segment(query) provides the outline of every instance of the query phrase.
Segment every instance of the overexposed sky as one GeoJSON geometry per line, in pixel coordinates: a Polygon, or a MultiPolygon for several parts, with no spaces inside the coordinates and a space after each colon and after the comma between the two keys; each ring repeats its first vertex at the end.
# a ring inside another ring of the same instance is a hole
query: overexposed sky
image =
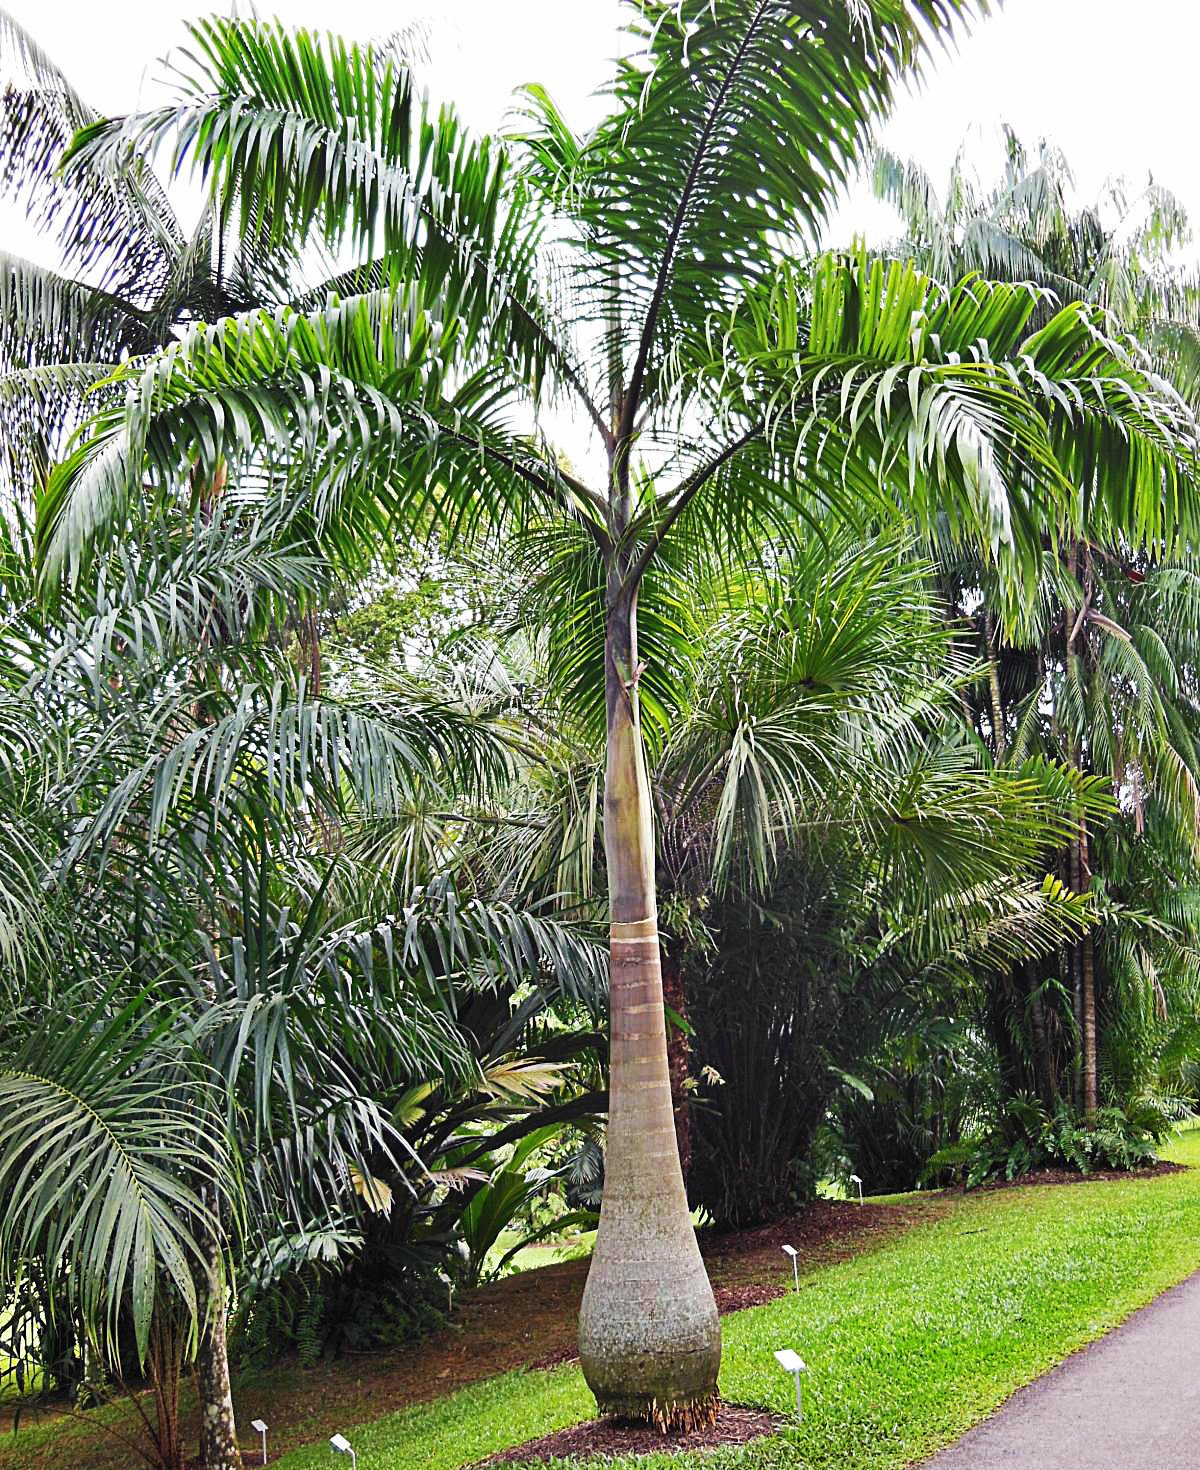
{"type": "MultiPolygon", "coordinates": [[[[990,178],[997,124],[1007,120],[1029,141],[1047,135],[1068,153],[1086,200],[1114,172],[1140,183],[1149,173],[1180,196],[1200,227],[1200,166],[1196,143],[1200,0],[1010,0],[996,16],[977,25],[955,55],[940,56],[920,93],[902,99],[884,134],[890,146],[923,162],[940,185],[967,128],[980,130],[979,155],[990,178]]],[[[485,129],[501,120],[514,88],[529,80],[543,83],[578,123],[596,118],[599,105],[591,95],[608,73],[608,59],[620,49],[620,4],[613,0],[259,0],[258,13],[366,39],[387,34],[415,18],[432,25],[432,55],[426,78],[437,95],[453,98],[471,123],[485,129]]],[[[219,8],[192,0],[0,0],[55,58],[85,97],[102,111],[123,112],[164,99],[162,56],[185,40],[182,21],[219,8]]],[[[858,197],[839,214],[830,241],[839,244],[857,231],[879,240],[892,234],[890,215],[858,197]]],[[[53,261],[53,255],[12,212],[0,207],[0,249],[53,261]]]]}

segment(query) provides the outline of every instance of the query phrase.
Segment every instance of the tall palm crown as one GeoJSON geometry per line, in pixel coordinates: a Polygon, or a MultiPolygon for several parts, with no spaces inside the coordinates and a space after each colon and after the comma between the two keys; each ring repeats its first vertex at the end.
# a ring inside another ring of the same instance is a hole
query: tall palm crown
{"type": "MultiPolygon", "coordinates": [[[[1146,520],[1137,499],[1095,496],[1096,467],[1085,464],[1053,554],[1045,558],[1040,587],[1020,607],[979,563],[956,569],[951,577],[976,600],[985,592],[975,616],[996,666],[991,707],[984,716],[997,755],[1039,747],[1104,775],[1133,802],[1141,828],[1148,788],[1156,793],[1155,811],[1196,842],[1198,754],[1192,698],[1184,672],[1195,615],[1191,574],[1169,563],[1171,550],[1146,520]]],[[[875,157],[875,191],[899,209],[908,234],[906,248],[947,280],[974,269],[1004,278],[1029,280],[1067,300],[1096,303],[1143,344],[1147,362],[1194,402],[1200,349],[1200,285],[1174,258],[1176,247],[1190,236],[1187,216],[1171,194],[1151,183],[1138,195],[1113,182],[1091,206],[1075,205],[1071,172],[1063,154],[1043,142],[1035,157],[1007,130],[1003,178],[990,189],[975,184],[960,153],[942,201],[919,165],[882,153],[875,157]]],[[[1089,934],[1071,952],[1077,1028],[1081,1038],[1076,1088],[1079,1103],[1089,1111],[1097,1105],[1097,1031],[1093,936],[1089,934]]],[[[1084,822],[1068,854],[1068,876],[1074,887],[1089,887],[1094,860],[1084,822]]],[[[1057,1087],[1047,1078],[1042,1094],[1053,1098],[1057,1087]]]]}
{"type": "Polygon", "coordinates": [[[1003,129],[1004,169],[995,184],[983,186],[968,166],[969,150],[964,141],[949,176],[943,198],[922,166],[880,148],[875,155],[871,180],[877,197],[898,209],[905,231],[903,250],[941,280],[953,281],[975,271],[990,279],[1032,282],[1052,290],[1058,300],[1087,302],[1103,307],[1122,328],[1135,334],[1154,362],[1188,396],[1194,396],[1200,352],[1200,286],[1193,269],[1180,263],[1177,252],[1192,238],[1188,216],[1175,194],[1151,180],[1137,190],[1121,179],[1109,179],[1093,201],[1078,202],[1073,172],[1063,152],[1044,140],[1033,151],[1009,128],[1003,129]]]}
{"type": "Polygon", "coordinates": [[[1133,496],[1159,537],[1191,534],[1187,415],[1107,335],[1102,317],[1078,306],[1033,322],[1043,298],[1022,287],[973,283],[946,293],[911,266],[801,257],[899,80],[916,72],[927,46],[980,7],[953,0],[756,0],[648,0],[630,7],[630,56],[618,65],[606,121],[578,137],[541,89],[529,89],[521,131],[507,142],[470,140],[450,113],[430,110],[395,57],[251,22],[196,26],[181,103],[143,116],[82,128],[65,170],[126,170],[166,138],[207,180],[217,217],[257,249],[318,242],[352,264],[299,311],[253,312],[192,328],[160,354],[120,370],[118,389],[49,478],[38,527],[46,581],[78,576],[98,541],[136,526],[147,499],[191,494],[221,464],[229,496],[289,505],[335,562],[352,567],[390,539],[502,526],[536,532],[557,520],[587,543],[604,624],[605,832],[611,928],[612,1084],[604,1210],[580,1324],[584,1371],[605,1408],[672,1426],[712,1415],[720,1336],[677,1169],[665,1058],[650,799],[640,716],[667,670],[639,645],[639,593],[660,552],[685,562],[692,546],[737,559],[832,507],[889,516],[900,505],[1029,576],[1041,555],[1040,526],[1090,464],[1100,496],[1133,496]],[[601,471],[591,482],[564,466],[538,432],[538,410],[554,403],[593,431],[601,471]]]}

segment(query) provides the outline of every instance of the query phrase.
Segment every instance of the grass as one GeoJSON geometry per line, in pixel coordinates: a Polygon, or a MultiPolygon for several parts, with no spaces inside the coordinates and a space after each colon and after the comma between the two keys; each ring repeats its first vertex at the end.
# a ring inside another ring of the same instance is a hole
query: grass
{"type": "MultiPolygon", "coordinates": [[[[595,1230],[574,1234],[567,1238],[537,1243],[520,1249],[512,1256],[508,1269],[512,1271],[527,1271],[590,1253],[595,1241],[595,1230]]],[[[523,1235],[518,1231],[504,1231],[487,1257],[487,1269],[492,1271],[523,1235]]]]}
{"type": "MultiPolygon", "coordinates": [[[[1200,1267],[1200,1135],[1200,1128],[1180,1137],[1166,1153],[1195,1171],[1151,1179],[1012,1189],[953,1198],[906,1197],[929,1212],[921,1224],[841,1264],[816,1267],[802,1279],[800,1292],[725,1319],[722,1388],[725,1397],[791,1415],[794,1388],[772,1361],[775,1348],[793,1345],[808,1362],[805,1421],[759,1443],[705,1455],[662,1455],[605,1464],[616,1470],[853,1470],[898,1470],[951,1440],[1031,1379],[1200,1267]]],[[[339,1426],[355,1445],[361,1470],[459,1470],[489,1454],[588,1418],[594,1407],[577,1368],[507,1373],[410,1409],[339,1426]]],[[[23,1418],[19,1435],[0,1435],[0,1470],[72,1470],[80,1464],[118,1470],[137,1463],[97,1429],[101,1420],[118,1425],[124,1411],[117,1405],[76,1417],[23,1418]]],[[[275,1462],[283,1470],[339,1470],[327,1442],[329,1405],[304,1372],[284,1365],[238,1395],[246,1419],[269,1386],[278,1407],[265,1416],[286,1431],[289,1442],[312,1441],[275,1462]]],[[[346,1418],[370,1418],[369,1398],[348,1396],[359,1408],[346,1418]]],[[[343,1370],[348,1379],[362,1370],[350,1359],[343,1370]]]]}
{"type": "MultiPolygon", "coordinates": [[[[577,1368],[551,1371],[518,1371],[489,1380],[439,1400],[345,1431],[355,1448],[360,1470],[378,1467],[430,1470],[455,1470],[500,1450],[575,1423],[590,1414],[590,1399],[577,1368]]],[[[334,1470],[327,1441],[286,1454],[277,1464],[287,1470],[334,1470]]]]}
{"type": "MultiPolygon", "coordinates": [[[[781,1345],[797,1347],[809,1364],[805,1419],[769,1439],[703,1456],[663,1454],[624,1463],[645,1470],[762,1470],[803,1466],[808,1470],[898,1470],[950,1441],[999,1405],[1012,1392],[1200,1267],[1200,1130],[1173,1143],[1168,1156],[1197,1167],[1197,1172],[1151,1179],[995,1191],[966,1197],[945,1213],[865,1256],[811,1274],[798,1293],[725,1319],[721,1391],[730,1400],[758,1404],[787,1416],[794,1405],[791,1380],[779,1372],[770,1354],[781,1345]]],[[[589,1417],[592,1403],[577,1368],[511,1373],[443,1399],[348,1429],[362,1470],[456,1470],[490,1453],[589,1417]]],[[[329,1448],[323,1442],[285,1455],[280,1470],[330,1470],[329,1448]]]]}

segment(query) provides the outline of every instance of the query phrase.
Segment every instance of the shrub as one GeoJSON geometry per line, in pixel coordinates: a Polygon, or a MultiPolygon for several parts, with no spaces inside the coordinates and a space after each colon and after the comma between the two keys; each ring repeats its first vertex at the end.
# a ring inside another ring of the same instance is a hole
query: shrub
{"type": "Polygon", "coordinates": [[[447,1322],[448,1285],[435,1271],[409,1268],[389,1279],[362,1270],[358,1261],[342,1272],[327,1272],[308,1265],[287,1274],[256,1297],[239,1316],[233,1345],[236,1358],[244,1366],[263,1367],[294,1351],[305,1366],[342,1354],[388,1348],[413,1341],[447,1322]]]}
{"type": "Polygon", "coordinates": [[[1008,1131],[996,1128],[983,1135],[941,1149],[931,1157],[922,1175],[925,1182],[961,1182],[969,1189],[991,1179],[1013,1180],[1041,1168],[1073,1169],[1084,1175],[1098,1169],[1126,1171],[1144,1167],[1157,1161],[1157,1148],[1170,1130],[1166,1116],[1148,1104],[1135,1105],[1126,1110],[1108,1106],[1083,1119],[1062,1106],[1052,1114],[1024,1098],[1013,1106],[1007,1119],[1008,1131]]]}

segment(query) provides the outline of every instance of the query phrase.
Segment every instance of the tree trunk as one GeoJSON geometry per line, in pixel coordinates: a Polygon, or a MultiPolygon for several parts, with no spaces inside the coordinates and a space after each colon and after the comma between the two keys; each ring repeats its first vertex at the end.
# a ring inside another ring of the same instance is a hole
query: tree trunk
{"type": "Polygon", "coordinates": [[[183,1449],[180,1432],[179,1397],[182,1362],[182,1346],[179,1327],[169,1311],[159,1309],[151,1328],[149,1357],[147,1366],[154,1406],[154,1418],[152,1423],[143,1414],[143,1419],[159,1460],[160,1470],[183,1470],[183,1449]]]}
{"type": "Polygon", "coordinates": [[[998,764],[1002,761],[1006,748],[1006,736],[1003,704],[1000,685],[996,642],[992,613],[985,611],[983,620],[988,664],[994,762],[998,764]]]}
{"type": "Polygon", "coordinates": [[[216,1242],[207,1237],[202,1243],[209,1270],[209,1278],[200,1291],[201,1334],[197,1357],[197,1383],[201,1416],[200,1439],[200,1463],[204,1470],[244,1470],[238,1443],[230,1380],[227,1337],[227,1307],[224,1274],[216,1242]]]}
{"type": "MultiPolygon", "coordinates": [[[[1078,1044],[1078,1058],[1076,1072],[1076,1107],[1086,1115],[1094,1114],[1098,1106],[1094,944],[1091,928],[1073,947],[1073,985],[1078,1044]]],[[[1067,670],[1074,655],[1075,640],[1083,626],[1094,589],[1089,550],[1083,549],[1083,575],[1082,604],[1077,614],[1067,608],[1064,626],[1067,630],[1065,649],[1067,670]]],[[[1081,895],[1090,889],[1091,875],[1086,817],[1081,817],[1077,839],[1071,844],[1071,888],[1081,895]]],[[[1072,764],[1080,771],[1085,770],[1082,737],[1078,737],[1072,751],[1072,764]]],[[[1071,551],[1069,570],[1073,578],[1080,573],[1079,547],[1071,551]]],[[[1089,646],[1085,640],[1083,667],[1090,671],[1089,646]]]]}
{"type": "MultiPolygon", "coordinates": [[[[686,1191],[691,1151],[690,1103],[687,1086],[690,1069],[690,1040],[687,1030],[667,1019],[667,1054],[677,1148],[686,1191]]],[[[686,1026],[688,1022],[687,1001],[682,965],[676,956],[666,951],[659,951],[665,1004],[686,1026]]]]}
{"type": "MultiPolygon", "coordinates": [[[[1022,1055],[1012,1036],[1010,1023],[1014,1012],[1018,1010],[1018,1002],[1012,974],[1005,972],[995,974],[987,986],[987,1031],[996,1054],[1002,1100],[1006,1102],[1018,1098],[1027,1090],[1022,1055]]],[[[1014,1114],[1005,1107],[1004,1118],[1006,1132],[1011,1131],[1014,1114]]]]}
{"type": "Polygon", "coordinates": [[[689,1214],[677,1148],[668,1068],[656,901],[651,803],[638,714],[636,591],[620,587],[620,564],[610,569],[606,645],[607,759],[605,797],[605,840],[610,906],[610,1100],[604,1192],[597,1240],[580,1312],[579,1341],[582,1370],[602,1412],[657,1425],[664,1433],[714,1422],[721,1337],[717,1312],[689,1214]]]}
{"type": "Polygon", "coordinates": [[[319,622],[315,610],[309,610],[297,623],[297,634],[301,657],[298,662],[308,679],[308,692],[313,699],[320,699],[322,694],[322,654],[319,622]]]}
{"type": "MultiPolygon", "coordinates": [[[[1094,1114],[1098,1107],[1097,1062],[1097,1035],[1095,989],[1095,957],[1093,932],[1090,928],[1080,941],[1080,1011],[1081,1033],[1081,1105],[1085,1114],[1094,1114]]],[[[1078,846],[1080,891],[1089,891],[1091,883],[1091,875],[1086,818],[1081,820],[1078,846]]]]}
{"type": "Polygon", "coordinates": [[[1056,1074],[1047,1034],[1044,1004],[1041,993],[1041,978],[1031,962],[1023,961],[1021,967],[1026,985],[1038,1090],[1042,1103],[1048,1113],[1054,1112],[1058,1099],[1056,1074]]]}
{"type": "MultiPolygon", "coordinates": [[[[1068,945],[1067,953],[1070,969],[1072,1001],[1075,1037],[1075,1053],[1072,1080],[1072,1102],[1077,1113],[1083,1109],[1083,1088],[1084,1056],[1081,946],[1077,941],[1068,945]]],[[[1072,841],[1069,851],[1069,885],[1073,893],[1080,892],[1080,869],[1078,843],[1072,841]]]]}

